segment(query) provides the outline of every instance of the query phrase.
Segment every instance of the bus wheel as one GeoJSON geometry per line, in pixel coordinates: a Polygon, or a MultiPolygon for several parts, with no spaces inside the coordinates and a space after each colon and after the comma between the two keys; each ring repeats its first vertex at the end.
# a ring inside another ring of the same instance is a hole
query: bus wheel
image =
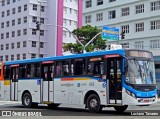
{"type": "Polygon", "coordinates": [[[57,104],[51,103],[53,104],[47,104],[49,108],[56,108],[61,104],[57,104]]]}
{"type": "Polygon", "coordinates": [[[124,112],[128,107],[128,105],[123,105],[125,106],[115,106],[114,109],[118,112],[124,112]]]}
{"type": "Polygon", "coordinates": [[[31,93],[26,93],[23,95],[22,102],[23,106],[29,108],[32,106],[32,98],[30,94],[31,93]]]}
{"type": "Polygon", "coordinates": [[[92,94],[88,97],[87,102],[87,106],[90,112],[98,112],[102,111],[102,107],[103,108],[100,104],[100,100],[98,96],[96,94],[92,94]]]}

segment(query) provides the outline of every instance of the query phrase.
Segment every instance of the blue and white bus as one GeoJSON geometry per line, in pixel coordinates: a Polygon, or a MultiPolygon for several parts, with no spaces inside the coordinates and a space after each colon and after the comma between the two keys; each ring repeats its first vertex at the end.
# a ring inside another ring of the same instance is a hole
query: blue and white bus
{"type": "Polygon", "coordinates": [[[89,109],[90,112],[97,112],[101,111],[105,107],[114,107],[115,110],[123,112],[127,109],[128,105],[146,106],[153,104],[157,102],[157,90],[155,76],[155,70],[153,56],[151,52],[142,50],[126,50],[122,49],[118,50],[114,50],[80,54],[73,55],[52,57],[31,59],[32,60],[24,60],[5,62],[3,67],[2,65],[1,70],[4,70],[4,79],[0,80],[1,84],[1,100],[22,101],[22,105],[25,107],[31,107],[36,106],[39,104],[47,104],[51,107],[56,107],[62,104],[77,105],[85,105],[85,107],[89,109]]]}

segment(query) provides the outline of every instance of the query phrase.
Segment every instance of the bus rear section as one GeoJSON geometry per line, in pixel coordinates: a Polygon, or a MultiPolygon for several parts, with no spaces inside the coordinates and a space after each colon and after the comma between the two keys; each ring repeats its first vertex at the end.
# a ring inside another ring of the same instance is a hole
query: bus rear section
{"type": "Polygon", "coordinates": [[[3,69],[4,65],[1,61],[0,63],[0,100],[3,100],[4,98],[4,82],[3,69]]]}

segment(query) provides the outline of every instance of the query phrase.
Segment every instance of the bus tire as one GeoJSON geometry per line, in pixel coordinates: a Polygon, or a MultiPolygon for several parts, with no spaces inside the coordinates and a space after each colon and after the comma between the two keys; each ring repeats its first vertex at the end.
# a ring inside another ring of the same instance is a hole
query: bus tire
{"type": "Polygon", "coordinates": [[[24,94],[22,98],[22,103],[24,107],[29,108],[33,106],[32,103],[33,105],[32,101],[32,97],[31,94],[27,92],[27,93],[24,94]]]}
{"type": "Polygon", "coordinates": [[[53,104],[47,104],[49,108],[56,108],[61,104],[57,104],[51,103],[53,104]]]}
{"type": "Polygon", "coordinates": [[[118,112],[124,112],[128,107],[128,105],[123,105],[125,106],[115,106],[114,109],[118,112]]]}
{"type": "Polygon", "coordinates": [[[88,97],[87,102],[87,106],[90,112],[98,112],[102,111],[102,107],[103,108],[100,103],[100,99],[96,94],[92,94],[88,97]]]}

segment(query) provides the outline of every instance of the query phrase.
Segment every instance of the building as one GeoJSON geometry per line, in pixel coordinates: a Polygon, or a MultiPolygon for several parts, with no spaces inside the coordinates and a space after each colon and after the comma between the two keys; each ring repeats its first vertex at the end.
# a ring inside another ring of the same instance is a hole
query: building
{"type": "MultiPolygon", "coordinates": [[[[155,58],[156,63],[155,68],[156,66],[156,76],[159,80],[160,82],[160,51],[159,53],[160,47],[160,0],[84,0],[83,3],[83,25],[87,25],[87,24],[100,27],[105,26],[115,27],[120,29],[120,34],[123,30],[125,33],[125,38],[123,39],[120,37],[119,43],[122,44],[123,48],[132,48],[149,50],[154,53],[153,54],[155,58]]],[[[107,46],[113,43],[118,43],[116,42],[107,42],[107,46]]]]}
{"type": "Polygon", "coordinates": [[[82,5],[82,1],[74,0],[1,0],[0,3],[0,57],[0,61],[8,61],[25,59],[29,59],[39,57],[46,57],[51,56],[62,55],[62,47],[63,43],[75,42],[75,40],[62,26],[66,27],[71,31],[81,25],[83,23],[77,22],[82,16],[80,11],[78,11],[78,8],[83,9],[78,5],[82,5]],[[36,30],[39,26],[41,30],[36,30]],[[41,23],[39,25],[37,21],[41,23]]]}

